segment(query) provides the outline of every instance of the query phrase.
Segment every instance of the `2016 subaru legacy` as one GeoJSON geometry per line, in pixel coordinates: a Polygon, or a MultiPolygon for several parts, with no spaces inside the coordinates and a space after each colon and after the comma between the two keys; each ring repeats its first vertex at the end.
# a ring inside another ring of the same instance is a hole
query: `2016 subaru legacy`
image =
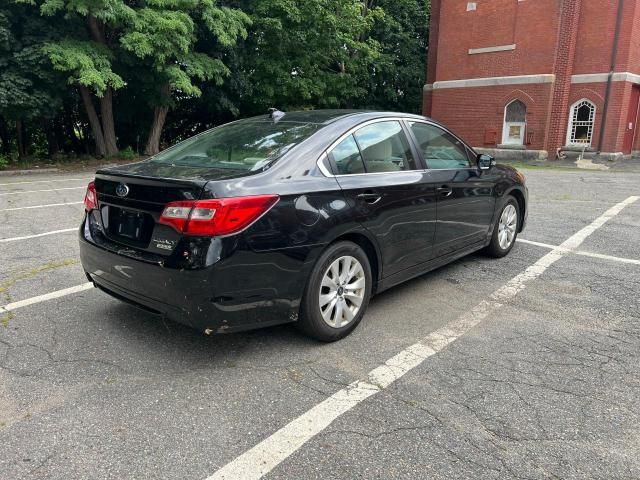
{"type": "Polygon", "coordinates": [[[333,341],[348,335],[361,321],[372,295],[480,249],[497,258],[509,253],[527,218],[527,191],[523,175],[512,167],[497,165],[491,156],[479,155],[439,123],[418,115],[356,111],[272,112],[268,115],[233,122],[197,135],[145,161],[99,170],[85,193],[86,214],[80,230],[81,262],[91,283],[112,296],[211,334],[295,322],[308,334],[322,341],[333,341]]]}

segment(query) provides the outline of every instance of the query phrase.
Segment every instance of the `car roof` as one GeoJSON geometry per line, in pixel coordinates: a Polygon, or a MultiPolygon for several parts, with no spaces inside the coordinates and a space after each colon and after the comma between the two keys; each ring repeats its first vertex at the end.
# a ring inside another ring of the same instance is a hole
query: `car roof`
{"type": "MultiPolygon", "coordinates": [[[[397,117],[421,119],[425,119],[425,117],[419,115],[395,112],[363,110],[333,109],[321,109],[319,110],[299,111],[283,112],[284,116],[280,118],[279,122],[292,122],[315,123],[324,125],[328,125],[336,121],[349,117],[359,121],[378,118],[391,117],[397,117]]],[[[251,118],[246,120],[259,120],[270,119],[270,114],[251,118]]]]}

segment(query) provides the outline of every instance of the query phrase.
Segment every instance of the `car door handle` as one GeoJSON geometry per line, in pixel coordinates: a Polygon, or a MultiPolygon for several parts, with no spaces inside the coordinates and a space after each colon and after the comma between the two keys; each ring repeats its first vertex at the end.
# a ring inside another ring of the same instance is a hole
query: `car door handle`
{"type": "Polygon", "coordinates": [[[438,193],[439,194],[444,197],[448,197],[449,196],[453,193],[453,189],[450,187],[445,185],[436,189],[438,193]]]}
{"type": "Polygon", "coordinates": [[[377,203],[381,200],[382,196],[378,193],[371,191],[367,191],[357,195],[358,199],[362,200],[367,203],[372,205],[377,203]]]}

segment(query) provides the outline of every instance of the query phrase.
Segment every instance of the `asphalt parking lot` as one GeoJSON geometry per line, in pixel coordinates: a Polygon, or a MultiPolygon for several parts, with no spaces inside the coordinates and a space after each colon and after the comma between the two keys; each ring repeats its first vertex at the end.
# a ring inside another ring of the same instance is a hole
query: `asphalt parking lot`
{"type": "Polygon", "coordinates": [[[362,324],[348,339],[329,345],[309,340],[288,326],[212,338],[179,325],[165,322],[88,287],[78,259],[76,229],[82,217],[84,188],[92,175],[79,174],[0,177],[0,317],[0,479],[134,479],[281,478],[428,478],[432,479],[563,478],[640,479],[640,174],[549,170],[525,170],[530,194],[529,224],[510,256],[499,261],[475,254],[375,297],[362,324]]]}

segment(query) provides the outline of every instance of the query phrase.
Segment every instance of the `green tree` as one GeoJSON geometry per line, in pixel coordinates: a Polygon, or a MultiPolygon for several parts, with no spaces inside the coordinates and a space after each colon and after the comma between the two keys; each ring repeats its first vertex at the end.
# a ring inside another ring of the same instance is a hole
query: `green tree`
{"type": "Polygon", "coordinates": [[[128,54],[148,63],[152,74],[142,80],[152,84],[150,99],[155,109],[146,150],[148,154],[157,153],[160,137],[173,94],[184,96],[199,96],[200,88],[192,83],[192,79],[221,81],[228,71],[222,61],[194,50],[199,30],[207,30],[221,45],[232,46],[238,36],[246,35],[245,25],[250,21],[242,11],[218,6],[214,0],[31,0],[15,0],[32,4],[39,1],[41,15],[50,16],[64,12],[66,20],[76,25],[73,34],[49,44],[45,50],[54,68],[69,74],[69,83],[78,87],[96,143],[97,155],[113,155],[118,152],[113,107],[114,91],[135,83],[140,79],[127,77],[126,67],[128,54]],[[100,107],[100,115],[96,111],[94,103],[97,97],[100,107]]]}
{"type": "Polygon", "coordinates": [[[154,154],[162,142],[170,144],[212,126],[237,118],[263,113],[271,106],[287,110],[319,108],[363,108],[420,111],[425,71],[429,0],[6,0],[0,12],[0,138],[4,151],[17,143],[22,154],[31,138],[40,142],[34,150],[42,151],[42,144],[48,140],[50,154],[58,141],[66,151],[88,150],[87,141],[95,141],[94,152],[100,156],[117,154],[118,143],[154,154]]]}
{"type": "Polygon", "coordinates": [[[309,0],[302,2],[290,0],[245,0],[237,3],[242,9],[250,14],[253,24],[246,42],[238,52],[234,73],[241,75],[244,79],[238,84],[247,90],[239,93],[239,109],[244,112],[264,112],[268,107],[293,108],[333,108],[354,106],[367,95],[366,83],[362,85],[361,81],[369,66],[379,55],[379,42],[369,34],[376,20],[385,14],[378,7],[366,8],[363,2],[355,0],[309,0]]]}
{"type": "Polygon", "coordinates": [[[64,78],[52,70],[49,63],[42,53],[42,48],[47,42],[56,38],[58,30],[55,25],[33,14],[24,5],[8,4],[0,12],[0,135],[2,139],[4,152],[8,154],[10,138],[7,127],[8,122],[14,124],[17,150],[20,157],[25,156],[27,152],[27,145],[25,127],[27,122],[36,122],[47,125],[49,120],[56,116],[62,105],[64,94],[64,78]]]}
{"type": "Polygon", "coordinates": [[[94,137],[96,154],[101,156],[117,154],[117,147],[113,109],[113,91],[123,87],[125,83],[121,76],[115,73],[112,65],[118,45],[119,32],[135,12],[122,0],[16,0],[17,2],[38,5],[43,16],[48,17],[63,15],[67,23],[67,34],[58,40],[50,42],[44,50],[55,69],[66,73],[70,84],[76,86],[79,90],[94,137]],[[94,104],[96,97],[101,107],[99,117],[94,104]]]}
{"type": "Polygon", "coordinates": [[[380,56],[369,65],[368,72],[363,80],[368,86],[368,95],[362,106],[367,108],[382,109],[420,113],[422,104],[423,88],[425,81],[428,38],[428,19],[430,7],[430,0],[368,0],[368,4],[374,4],[384,12],[384,16],[378,17],[370,33],[380,44],[380,56]]]}
{"type": "Polygon", "coordinates": [[[204,35],[214,44],[227,48],[234,46],[238,38],[246,38],[246,27],[250,22],[249,17],[240,10],[218,6],[214,0],[148,0],[135,10],[120,41],[123,48],[147,65],[149,73],[142,83],[151,84],[148,96],[151,104],[154,108],[153,118],[144,153],[150,155],[158,153],[161,133],[174,96],[178,96],[182,99],[201,96],[202,91],[196,82],[212,81],[219,85],[230,72],[222,60],[196,49],[198,38],[204,35]]]}
{"type": "Polygon", "coordinates": [[[313,108],[371,108],[420,112],[425,73],[429,0],[308,0],[301,2],[290,0],[235,0],[233,5],[249,14],[253,23],[247,39],[224,56],[232,74],[223,86],[207,85],[199,102],[183,103],[185,115],[193,115],[193,124],[199,125],[203,106],[225,121],[231,116],[244,116],[262,113],[274,106],[282,109],[313,108]]]}

